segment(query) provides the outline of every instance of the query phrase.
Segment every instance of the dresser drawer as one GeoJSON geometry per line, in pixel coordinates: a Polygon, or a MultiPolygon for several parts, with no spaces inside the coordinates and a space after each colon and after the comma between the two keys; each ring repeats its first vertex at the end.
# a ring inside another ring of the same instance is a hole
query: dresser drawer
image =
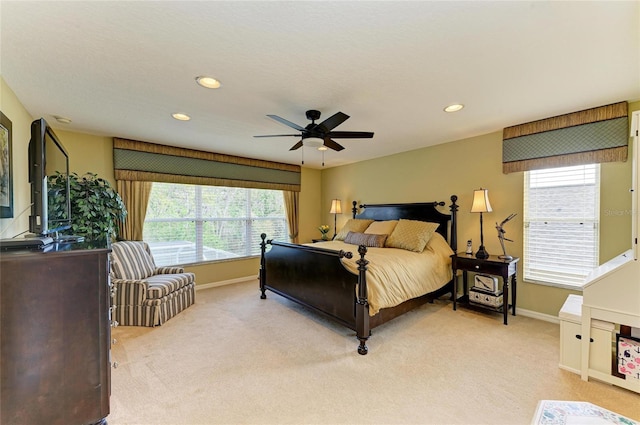
{"type": "MultiPolygon", "coordinates": [[[[473,272],[482,273],[501,276],[505,265],[503,262],[483,261],[480,263],[474,258],[462,258],[458,257],[454,259],[454,268],[461,269],[473,272]]],[[[515,274],[516,269],[516,263],[513,263],[508,266],[509,275],[515,274]]]]}

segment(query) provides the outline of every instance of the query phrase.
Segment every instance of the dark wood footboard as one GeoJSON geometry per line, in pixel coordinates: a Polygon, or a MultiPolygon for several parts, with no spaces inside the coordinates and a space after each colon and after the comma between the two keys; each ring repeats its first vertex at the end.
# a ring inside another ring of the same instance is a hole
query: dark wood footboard
{"type": "Polygon", "coordinates": [[[280,295],[333,318],[345,326],[355,329],[355,289],[358,282],[357,276],[345,269],[342,265],[340,259],[344,257],[352,258],[353,254],[349,252],[328,250],[310,246],[293,244],[265,239],[266,235],[262,233],[260,281],[261,298],[265,298],[267,289],[280,295]],[[265,256],[267,245],[271,245],[267,268],[265,256]]]}
{"type": "MultiPolygon", "coordinates": [[[[358,253],[330,250],[311,245],[300,245],[266,239],[266,234],[262,234],[260,270],[259,274],[261,298],[266,299],[266,289],[315,311],[355,331],[359,341],[358,352],[363,355],[369,351],[366,344],[372,329],[416,307],[448,293],[452,293],[453,281],[433,293],[409,300],[395,307],[382,309],[375,316],[370,316],[367,289],[367,264],[365,246],[354,247],[358,253]],[[358,254],[358,274],[350,273],[342,263],[341,258],[351,258],[358,254]]],[[[438,231],[448,238],[454,251],[456,247],[456,227],[455,220],[457,207],[455,194],[451,199],[451,215],[440,213],[435,207],[444,206],[443,202],[412,204],[394,204],[362,205],[369,210],[357,217],[354,201],[354,217],[388,220],[403,218],[431,221],[441,223],[438,231]]]]}
{"type": "Polygon", "coordinates": [[[330,250],[311,246],[286,243],[266,239],[266,234],[261,234],[261,255],[260,280],[261,299],[265,299],[267,289],[324,315],[355,331],[360,342],[358,350],[359,354],[367,354],[366,342],[370,334],[366,276],[368,261],[364,258],[368,248],[364,246],[358,246],[358,276],[350,272],[340,263],[342,258],[353,258],[352,252],[330,250]],[[271,245],[267,260],[267,245],[271,245]]]}

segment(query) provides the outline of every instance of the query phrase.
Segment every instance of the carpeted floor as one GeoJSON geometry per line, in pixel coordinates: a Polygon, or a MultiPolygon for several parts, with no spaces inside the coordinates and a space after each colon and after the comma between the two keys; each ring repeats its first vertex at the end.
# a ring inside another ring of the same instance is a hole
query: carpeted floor
{"type": "Polygon", "coordinates": [[[578,375],[559,369],[559,325],[519,316],[510,318],[508,326],[504,326],[500,315],[460,309],[454,312],[449,301],[444,300],[416,309],[374,330],[369,342],[369,355],[357,355],[355,334],[269,292],[267,300],[260,300],[257,281],[197,291],[197,303],[159,328],[117,327],[112,334],[119,341],[112,347],[112,359],[120,364],[112,373],[111,415],[107,418],[110,425],[143,424],[530,424],[540,400],[569,400],[590,402],[633,419],[640,420],[640,395],[596,381],[584,382],[578,375]]]}

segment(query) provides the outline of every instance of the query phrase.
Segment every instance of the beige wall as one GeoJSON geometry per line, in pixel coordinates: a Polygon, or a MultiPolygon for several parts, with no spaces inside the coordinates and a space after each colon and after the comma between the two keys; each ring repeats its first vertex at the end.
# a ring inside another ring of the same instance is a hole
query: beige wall
{"type": "MultiPolygon", "coordinates": [[[[106,180],[115,188],[115,184],[113,165],[113,141],[112,137],[98,136],[67,131],[54,127],[54,131],[69,153],[70,171],[82,175],[88,172],[93,173],[106,180]]],[[[49,123],[53,126],[57,123],[49,123]]]]}
{"type": "MultiPolygon", "coordinates": [[[[300,198],[300,206],[299,239],[300,243],[311,242],[312,239],[321,236],[317,228],[321,224],[324,208],[321,204],[322,195],[321,184],[321,171],[307,168],[302,168],[302,176],[300,198]]],[[[327,207],[326,211],[329,211],[329,207],[327,207]]]]}
{"type": "MultiPolygon", "coordinates": [[[[458,218],[458,251],[463,250],[468,239],[473,239],[474,251],[478,248],[480,236],[479,215],[470,213],[473,189],[488,188],[493,211],[484,215],[484,239],[487,250],[494,254],[502,253],[494,223],[501,221],[513,212],[518,215],[505,226],[508,239],[513,239],[514,243],[506,242],[508,253],[522,258],[523,173],[503,174],[501,162],[502,154],[502,131],[381,158],[328,169],[322,172],[322,221],[326,223],[333,222],[333,217],[328,212],[331,199],[335,197],[345,200],[348,206],[353,199],[363,203],[380,203],[446,201],[454,194],[458,196],[459,211],[458,218]]],[[[631,162],[602,164],[601,229],[601,263],[631,247],[631,197],[629,190],[631,183],[631,162]]],[[[520,264],[518,292],[518,307],[545,314],[556,316],[570,291],[546,286],[522,282],[520,264]]],[[[338,228],[350,217],[348,210],[338,218],[338,228]]],[[[640,101],[630,104],[630,111],[640,109],[640,101]]]]}
{"type": "MultiPolygon", "coordinates": [[[[522,257],[522,199],[523,173],[504,175],[501,171],[501,131],[489,134],[377,159],[324,170],[302,169],[302,190],[300,194],[300,242],[307,242],[319,236],[317,226],[328,223],[332,228],[334,216],[329,213],[331,199],[338,198],[343,201],[343,213],[337,217],[339,229],[350,216],[351,200],[361,203],[447,201],[452,194],[459,196],[459,248],[463,248],[467,239],[472,239],[476,249],[479,242],[479,216],[469,213],[473,190],[482,187],[489,189],[493,212],[485,215],[485,245],[490,253],[499,253],[501,249],[494,228],[495,223],[513,212],[518,214],[506,227],[508,237],[516,242],[507,244],[508,253],[522,257]]],[[[630,246],[631,220],[630,209],[631,162],[602,165],[601,227],[601,258],[603,262],[630,246]]],[[[30,195],[27,166],[27,152],[32,118],[4,80],[0,76],[0,109],[13,122],[14,217],[27,208],[22,216],[11,219],[0,219],[0,231],[3,237],[10,237],[28,229],[30,195]]],[[[113,183],[112,138],[69,132],[59,127],[54,129],[69,152],[71,170],[80,174],[91,171],[113,183]]],[[[525,309],[556,316],[569,291],[521,282],[518,287],[518,306],[525,309]]],[[[259,265],[258,258],[187,267],[196,273],[199,284],[257,276],[259,265]]],[[[640,109],[640,101],[630,104],[631,111],[640,109]]]]}
{"type": "Polygon", "coordinates": [[[12,123],[12,158],[14,218],[0,219],[0,230],[2,238],[9,238],[28,230],[28,218],[30,214],[30,188],[28,180],[28,145],[30,138],[30,127],[33,119],[23,106],[10,88],[0,76],[0,109],[3,113],[12,123]]]}
{"type": "MultiPolygon", "coordinates": [[[[11,237],[28,229],[28,224],[30,197],[30,188],[28,180],[28,145],[30,138],[30,127],[34,117],[30,116],[4,80],[0,76],[0,110],[12,121],[13,133],[14,209],[16,217],[20,211],[27,210],[22,216],[16,219],[0,219],[0,231],[3,237],[11,237]]],[[[56,133],[70,155],[70,170],[81,175],[87,172],[92,172],[107,180],[115,187],[113,168],[112,138],[73,132],[63,130],[62,125],[55,122],[49,117],[45,117],[56,133]]],[[[302,190],[300,194],[300,239],[305,241],[315,237],[315,228],[320,220],[321,171],[302,168],[302,190]]],[[[213,283],[259,275],[259,258],[249,258],[187,267],[188,271],[196,272],[197,284],[213,283]]]]}
{"type": "MultiPolygon", "coordinates": [[[[0,76],[0,107],[2,111],[12,122],[13,135],[12,140],[12,155],[14,194],[14,219],[0,219],[0,231],[3,232],[2,237],[11,237],[28,229],[28,218],[30,214],[30,186],[28,180],[28,146],[30,138],[31,123],[36,117],[32,117],[24,108],[16,96],[4,80],[0,76]],[[16,216],[25,210],[21,217],[16,216]]],[[[70,171],[75,172],[81,175],[88,171],[94,172],[114,185],[113,170],[112,138],[64,131],[61,126],[50,117],[44,117],[51,126],[69,153],[70,157],[70,171]]]]}

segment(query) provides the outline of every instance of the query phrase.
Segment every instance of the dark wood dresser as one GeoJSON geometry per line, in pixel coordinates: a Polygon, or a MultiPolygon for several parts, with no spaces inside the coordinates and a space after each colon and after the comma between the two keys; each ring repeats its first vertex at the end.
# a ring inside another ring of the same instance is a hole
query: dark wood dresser
{"type": "Polygon", "coordinates": [[[0,252],[0,423],[4,425],[44,424],[77,425],[104,423],[109,412],[110,382],[110,326],[109,249],[105,243],[96,248],[87,244],[52,244],[47,251],[13,250],[0,252]]]}

